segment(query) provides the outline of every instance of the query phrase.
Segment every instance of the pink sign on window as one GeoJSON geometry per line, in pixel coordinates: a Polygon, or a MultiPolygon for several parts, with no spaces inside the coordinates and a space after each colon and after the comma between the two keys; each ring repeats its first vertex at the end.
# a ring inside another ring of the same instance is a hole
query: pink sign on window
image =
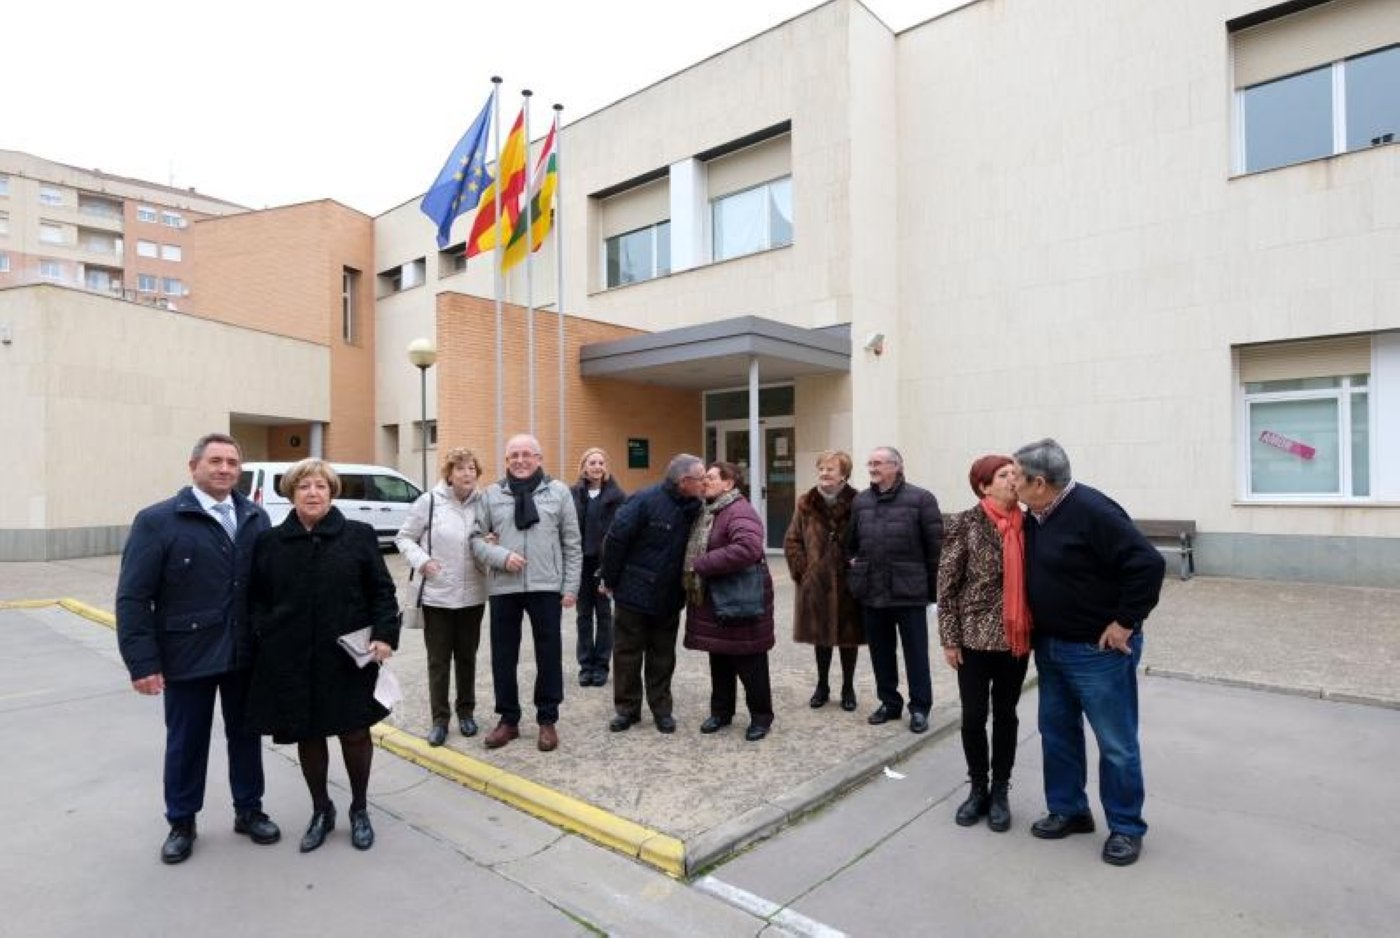
{"type": "Polygon", "coordinates": [[[1293,440],[1273,431],[1266,430],[1261,432],[1259,439],[1264,444],[1283,450],[1306,460],[1312,460],[1316,454],[1315,448],[1299,441],[1293,440]]]}

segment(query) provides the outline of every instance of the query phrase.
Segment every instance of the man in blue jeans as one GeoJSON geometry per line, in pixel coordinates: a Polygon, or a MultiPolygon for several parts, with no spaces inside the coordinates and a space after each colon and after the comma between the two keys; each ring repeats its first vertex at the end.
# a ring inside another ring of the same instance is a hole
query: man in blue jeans
{"type": "Polygon", "coordinates": [[[1019,469],[1018,496],[1031,512],[1026,524],[1026,584],[1034,625],[1034,648],[1039,681],[1039,723],[1048,814],[1031,826],[1034,837],[1053,840],[1096,829],[1085,792],[1087,773],[1083,722],[1086,717],[1099,745],[1100,798],[1110,831],[1102,852],[1103,862],[1124,867],[1137,861],[1147,825],[1141,814],[1145,797],[1138,737],[1137,667],[1142,654],[1142,624],[1159,599],[1165,565],[1160,553],[1144,538],[1121,507],[1105,495],[1072,479],[1069,459],[1058,442],[1048,438],[1023,447],[1014,454],[1019,469]]]}

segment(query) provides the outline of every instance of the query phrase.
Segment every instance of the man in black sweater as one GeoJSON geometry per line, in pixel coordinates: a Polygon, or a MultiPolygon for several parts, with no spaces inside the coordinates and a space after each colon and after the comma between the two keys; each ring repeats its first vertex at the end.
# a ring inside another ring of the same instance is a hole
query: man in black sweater
{"type": "Polygon", "coordinates": [[[1026,586],[1034,624],[1034,644],[1039,683],[1039,723],[1048,814],[1032,825],[1033,836],[1051,840],[1096,829],[1085,792],[1086,766],[1083,720],[1087,717],[1100,751],[1100,797],[1110,831],[1102,852],[1104,862],[1125,867],[1137,861],[1147,826],[1141,815],[1145,796],[1139,747],[1136,669],[1142,654],[1142,623],[1158,601],[1165,565],[1160,553],[1142,536],[1122,507],[1099,491],[1072,480],[1068,456],[1053,438],[1022,446],[1014,455],[1020,471],[1018,496],[1031,512],[1026,524],[1026,586]]]}

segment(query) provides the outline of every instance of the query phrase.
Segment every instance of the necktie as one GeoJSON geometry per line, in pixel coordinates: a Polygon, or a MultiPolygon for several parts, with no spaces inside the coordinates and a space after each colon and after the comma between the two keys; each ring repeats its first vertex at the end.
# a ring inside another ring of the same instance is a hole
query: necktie
{"type": "Polygon", "coordinates": [[[233,506],[227,503],[220,503],[212,505],[212,508],[216,513],[221,524],[231,540],[235,539],[237,525],[236,520],[233,515],[233,506]]]}

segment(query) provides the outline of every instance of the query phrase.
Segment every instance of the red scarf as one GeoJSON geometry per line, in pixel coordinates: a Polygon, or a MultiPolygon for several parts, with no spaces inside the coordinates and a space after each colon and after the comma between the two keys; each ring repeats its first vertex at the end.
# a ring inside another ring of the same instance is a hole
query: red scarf
{"type": "Polygon", "coordinates": [[[1018,506],[1007,509],[985,496],[979,505],[1001,535],[1003,555],[1003,617],[1006,637],[1014,657],[1024,657],[1029,654],[1032,619],[1027,600],[1025,582],[1023,516],[1018,506]]]}

